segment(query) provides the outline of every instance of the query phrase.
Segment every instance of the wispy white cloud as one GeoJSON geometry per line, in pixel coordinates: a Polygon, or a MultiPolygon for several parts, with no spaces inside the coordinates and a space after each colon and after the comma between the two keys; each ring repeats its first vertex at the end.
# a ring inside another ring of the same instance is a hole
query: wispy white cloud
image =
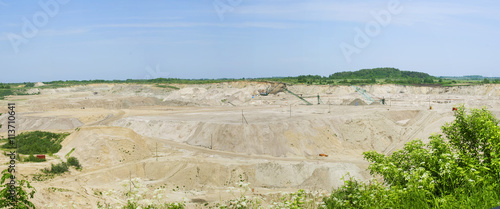
{"type": "Polygon", "coordinates": [[[180,16],[176,16],[158,17],[153,17],[135,16],[130,16],[128,17],[119,17],[115,19],[122,20],[132,20],[149,21],[162,21],[169,20],[167,21],[174,20],[180,20],[184,18],[180,16]]]}
{"type": "Polygon", "coordinates": [[[167,23],[136,23],[114,24],[107,24],[88,26],[91,28],[179,28],[202,27],[239,27],[268,28],[275,28],[279,29],[292,27],[292,24],[280,22],[252,22],[230,23],[223,23],[225,22],[218,23],[196,22],[169,22],[167,23]]]}
{"type": "MultiPolygon", "coordinates": [[[[404,7],[404,12],[395,19],[395,23],[406,25],[411,25],[419,23],[438,25],[450,25],[463,24],[468,21],[472,21],[470,17],[490,19],[494,18],[496,13],[490,8],[482,6],[477,6],[473,4],[465,4],[442,2],[408,2],[404,7]]],[[[475,24],[481,24],[481,22],[475,22],[475,24]]],[[[497,14],[495,18],[498,18],[497,14]]]]}
{"type": "MultiPolygon", "coordinates": [[[[285,29],[295,27],[293,24],[280,22],[252,22],[230,23],[218,22],[214,23],[192,22],[169,22],[167,23],[135,23],[113,24],[104,24],[87,26],[66,28],[64,29],[51,29],[43,30],[39,31],[38,36],[63,36],[80,35],[88,33],[97,31],[103,29],[112,29],[123,28],[128,29],[135,28],[140,30],[130,31],[136,33],[146,29],[154,29],[183,28],[206,27],[233,28],[256,28],[279,29],[285,29]]],[[[9,41],[7,34],[6,32],[0,37],[0,41],[9,41]]]]}
{"type": "MultiPolygon", "coordinates": [[[[275,20],[308,21],[357,22],[363,23],[373,19],[371,12],[383,10],[387,10],[387,6],[390,1],[366,1],[362,2],[340,1],[329,1],[318,0],[314,1],[297,1],[286,4],[282,3],[278,4],[266,3],[262,3],[255,5],[240,6],[237,12],[238,14],[271,19],[275,20]]],[[[417,23],[438,24],[447,24],[459,21],[458,18],[470,15],[486,18],[499,19],[499,13],[493,8],[476,5],[474,1],[469,3],[430,1],[414,1],[400,0],[399,2],[404,11],[396,16],[393,20],[395,24],[408,25],[412,25],[417,23]]]]}
{"type": "Polygon", "coordinates": [[[89,29],[87,28],[71,28],[73,29],[55,30],[52,29],[48,30],[44,30],[40,31],[39,35],[44,36],[61,36],[72,35],[76,35],[83,34],[89,32],[89,29]]]}
{"type": "Polygon", "coordinates": [[[103,38],[72,42],[70,43],[64,43],[64,47],[70,46],[74,47],[89,46],[95,46],[118,45],[122,45],[125,43],[130,44],[134,44],[138,46],[149,45],[180,45],[207,46],[215,44],[217,42],[210,40],[187,39],[185,40],[169,40],[162,37],[154,37],[148,36],[150,37],[139,37],[141,38],[133,37],[123,37],[103,38]]]}
{"type": "MultiPolygon", "coordinates": [[[[37,35],[38,36],[57,36],[76,35],[83,34],[88,32],[90,30],[87,28],[74,28],[72,29],[54,30],[50,29],[44,30],[40,30],[37,35]]],[[[5,33],[1,36],[0,37],[0,41],[7,41],[9,40],[8,35],[10,33],[5,33]]],[[[22,37],[22,35],[20,34],[16,34],[19,35],[22,37]]]]}
{"type": "Polygon", "coordinates": [[[322,1],[308,1],[306,2],[299,2],[287,4],[267,4],[242,6],[242,8],[238,8],[238,13],[244,15],[248,15],[274,19],[291,20],[297,20],[312,21],[316,20],[329,21],[366,21],[370,10],[375,7],[375,4],[371,3],[340,2],[322,1]]]}

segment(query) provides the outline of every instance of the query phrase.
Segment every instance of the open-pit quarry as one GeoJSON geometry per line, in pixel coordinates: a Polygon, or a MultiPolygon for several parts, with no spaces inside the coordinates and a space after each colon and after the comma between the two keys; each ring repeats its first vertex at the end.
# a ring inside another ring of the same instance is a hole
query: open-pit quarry
{"type": "MultiPolygon", "coordinates": [[[[281,85],[264,82],[239,81],[213,84],[194,85],[172,84],[168,89],[152,85],[126,84],[97,84],[59,88],[34,88],[29,91],[39,95],[10,96],[0,102],[0,112],[7,113],[7,102],[16,103],[18,132],[39,130],[71,133],[62,143],[62,149],[42,163],[18,163],[17,178],[28,179],[37,190],[33,202],[40,208],[49,208],[64,205],[79,208],[97,208],[97,203],[127,201],[102,194],[112,190],[123,190],[122,182],[139,177],[141,184],[149,188],[166,187],[165,200],[169,202],[185,202],[188,208],[202,208],[203,204],[234,198],[234,192],[227,190],[241,180],[248,183],[252,189],[247,195],[264,197],[281,191],[290,192],[302,189],[327,193],[344,183],[341,179],[345,174],[361,180],[372,178],[366,170],[368,163],[363,159],[362,152],[373,150],[387,154],[403,147],[406,142],[418,138],[426,141],[431,134],[440,132],[441,126],[454,119],[452,108],[462,103],[467,107],[486,107],[500,118],[500,84],[449,87],[384,85],[359,86],[365,91],[359,92],[353,86],[299,85],[281,85]],[[33,180],[33,175],[40,174],[42,169],[59,162],[73,149],[71,155],[78,158],[83,167],[81,171],[72,169],[67,173],[40,181],[33,180]],[[266,97],[261,93],[272,89],[266,97]],[[370,101],[365,95],[372,98],[374,102],[370,101]]],[[[0,116],[0,123],[5,125],[0,130],[2,137],[7,137],[7,114],[0,116]]],[[[8,157],[2,157],[0,162],[7,169],[8,157]]]]}

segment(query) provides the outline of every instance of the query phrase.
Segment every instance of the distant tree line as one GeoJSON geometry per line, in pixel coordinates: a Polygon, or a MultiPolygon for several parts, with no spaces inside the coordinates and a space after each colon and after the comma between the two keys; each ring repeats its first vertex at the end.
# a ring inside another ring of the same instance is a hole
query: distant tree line
{"type": "MultiPolygon", "coordinates": [[[[141,79],[113,80],[104,80],[100,79],[92,80],[63,80],[44,82],[47,85],[36,88],[56,88],[76,85],[99,84],[153,84],[157,87],[177,90],[177,87],[165,85],[168,84],[207,84],[240,81],[247,81],[280,82],[292,84],[329,85],[352,85],[375,84],[390,84],[413,85],[437,85],[448,86],[456,84],[459,80],[468,80],[475,81],[470,84],[493,83],[500,83],[500,78],[486,78],[481,76],[445,77],[435,77],[423,72],[407,71],[402,71],[396,68],[391,68],[388,67],[384,68],[362,69],[361,70],[349,72],[348,71],[335,73],[328,76],[312,75],[305,75],[282,77],[252,78],[244,78],[236,79],[230,78],[208,79],[191,79],[169,78],[141,79]]],[[[0,99],[8,95],[23,95],[27,88],[34,87],[34,83],[25,83],[17,85],[24,88],[15,88],[15,92],[10,90],[11,85],[0,84],[0,99]]]]}
{"type": "Polygon", "coordinates": [[[424,79],[434,79],[436,78],[426,73],[410,71],[402,71],[398,69],[394,68],[375,68],[373,69],[363,69],[358,71],[350,72],[341,72],[335,73],[329,76],[329,78],[334,79],[392,79],[407,79],[411,78],[424,79]]]}
{"type": "Polygon", "coordinates": [[[0,89],[9,89],[12,87],[10,85],[6,84],[0,83],[0,89]]]}
{"type": "Polygon", "coordinates": [[[481,81],[485,79],[492,80],[500,80],[500,77],[486,77],[478,75],[470,75],[468,76],[440,76],[439,78],[451,79],[456,80],[472,80],[481,81]]]}
{"type": "Polygon", "coordinates": [[[243,79],[231,79],[227,78],[213,79],[190,79],[168,78],[156,78],[154,79],[138,79],[116,80],[80,80],[82,81],[76,80],[70,80],[64,81],[60,80],[56,81],[44,82],[44,84],[55,85],[81,85],[101,83],[118,83],[116,84],[125,83],[148,84],[203,84],[216,83],[241,80],[243,79]]]}

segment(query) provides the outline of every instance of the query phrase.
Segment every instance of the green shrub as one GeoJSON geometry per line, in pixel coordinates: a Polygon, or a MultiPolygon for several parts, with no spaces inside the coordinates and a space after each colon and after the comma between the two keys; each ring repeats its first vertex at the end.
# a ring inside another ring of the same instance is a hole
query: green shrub
{"type": "Polygon", "coordinates": [[[373,181],[367,184],[351,179],[345,181],[345,185],[338,189],[333,191],[330,197],[323,199],[328,208],[371,208],[375,207],[386,208],[490,208],[500,205],[500,185],[497,181],[500,177],[500,130],[499,121],[486,109],[472,109],[468,111],[461,105],[455,113],[456,118],[454,122],[445,124],[442,128],[445,138],[441,135],[434,135],[430,137],[430,141],[427,145],[418,139],[405,144],[404,148],[388,156],[373,151],[365,152],[364,156],[370,163],[369,170],[372,175],[378,175],[382,177],[383,183],[373,181]]]}
{"type": "Polygon", "coordinates": [[[31,88],[29,87],[34,87],[35,84],[33,83],[25,83],[25,87],[31,88]]]}
{"type": "Polygon", "coordinates": [[[12,90],[8,89],[0,89],[0,100],[3,100],[5,96],[15,95],[14,94],[14,92],[12,90]]]}
{"type": "Polygon", "coordinates": [[[67,163],[61,162],[63,163],[55,164],[57,165],[51,164],[51,173],[57,174],[66,172],[68,171],[68,167],[67,163]]]}
{"type": "Polygon", "coordinates": [[[63,162],[62,162],[58,164],[51,164],[51,168],[49,169],[46,168],[41,171],[45,173],[60,174],[68,171],[68,167],[67,163],[63,162]]]}
{"type": "Polygon", "coordinates": [[[0,208],[35,208],[35,204],[28,200],[33,198],[35,193],[36,193],[36,189],[30,185],[30,182],[25,180],[15,180],[16,182],[15,192],[16,196],[16,200],[11,199],[11,194],[9,193],[10,187],[9,183],[12,175],[7,169],[2,171],[2,176],[0,182],[0,208]]]}
{"type": "Polygon", "coordinates": [[[59,174],[67,172],[69,170],[69,166],[73,166],[77,169],[79,170],[82,169],[81,165],[76,157],[69,157],[67,160],[67,162],[61,162],[57,164],[51,164],[51,168],[50,169],[46,168],[42,169],[42,172],[46,174],[59,174]]]}
{"type": "Polygon", "coordinates": [[[81,169],[81,166],[78,159],[75,157],[70,157],[67,159],[67,163],[69,166],[73,166],[77,169],[81,169]]]}
{"type": "Polygon", "coordinates": [[[23,162],[45,162],[46,160],[47,159],[42,159],[38,158],[33,155],[29,155],[27,158],[23,158],[23,162]]]}

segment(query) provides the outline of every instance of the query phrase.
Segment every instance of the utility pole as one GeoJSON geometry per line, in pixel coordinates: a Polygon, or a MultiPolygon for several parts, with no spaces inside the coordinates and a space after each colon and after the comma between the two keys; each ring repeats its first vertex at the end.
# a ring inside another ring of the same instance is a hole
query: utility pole
{"type": "Polygon", "coordinates": [[[245,117],[244,116],[243,109],[242,111],[242,123],[243,125],[246,121],[247,126],[248,124],[248,123],[245,117]]]}

